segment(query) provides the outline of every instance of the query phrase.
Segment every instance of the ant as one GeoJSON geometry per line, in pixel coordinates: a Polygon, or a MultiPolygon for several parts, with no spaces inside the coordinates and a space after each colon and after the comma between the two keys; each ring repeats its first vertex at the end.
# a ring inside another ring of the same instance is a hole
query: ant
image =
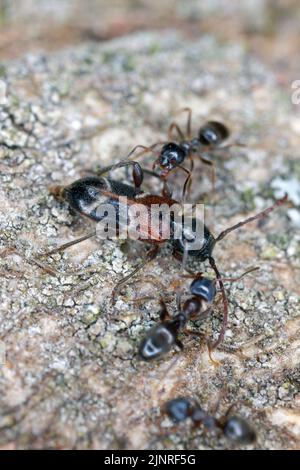
{"type": "MultiPolygon", "coordinates": [[[[212,168],[212,176],[211,176],[213,188],[215,184],[215,174],[214,163],[200,154],[210,150],[214,150],[218,148],[223,149],[227,149],[234,144],[220,147],[223,142],[228,139],[230,133],[226,125],[218,121],[209,121],[199,128],[198,137],[192,137],[191,125],[192,111],[189,107],[181,110],[186,111],[188,115],[187,119],[186,132],[184,133],[175,121],[169,126],[168,135],[169,143],[158,142],[148,147],[141,145],[135,146],[127,156],[128,159],[135,153],[137,149],[143,149],[137,156],[139,157],[150,152],[156,154],[156,159],[153,164],[152,169],[153,171],[157,165],[161,170],[160,177],[165,182],[170,172],[176,168],[178,168],[185,172],[187,175],[183,188],[183,201],[187,190],[191,182],[191,176],[194,166],[193,155],[197,155],[202,162],[212,168]],[[175,142],[173,141],[172,136],[173,129],[176,129],[179,139],[175,142]],[[190,161],[190,169],[188,170],[182,165],[188,157],[190,161]],[[164,144],[159,151],[155,151],[156,146],[164,144]]],[[[243,145],[237,143],[238,146],[243,145]]]]}
{"type": "Polygon", "coordinates": [[[215,417],[205,411],[196,400],[192,400],[185,397],[180,397],[167,402],[164,411],[176,424],[190,418],[196,428],[202,424],[206,430],[220,430],[226,438],[236,443],[245,445],[252,444],[256,441],[256,432],[246,420],[238,416],[230,414],[234,405],[231,405],[224,415],[220,418],[215,417]]]}
{"type": "MultiPolygon", "coordinates": [[[[228,309],[225,290],[212,254],[214,248],[217,243],[231,232],[248,223],[266,216],[277,207],[286,202],[287,196],[278,200],[271,206],[258,214],[224,230],[215,238],[201,220],[192,217],[190,226],[194,229],[198,222],[203,226],[203,236],[201,247],[196,249],[186,249],[186,243],[189,235],[182,230],[179,238],[174,238],[174,233],[179,224],[171,218],[160,218],[160,227],[152,226],[152,206],[166,205],[170,208],[175,205],[180,206],[178,202],[166,194],[158,195],[144,193],[141,189],[144,173],[138,162],[128,161],[112,165],[99,171],[96,176],[91,176],[79,179],[67,186],[55,186],[50,188],[50,193],[59,199],[66,201],[72,209],[81,215],[95,222],[100,222],[104,216],[99,210],[103,204],[109,204],[115,208],[117,216],[117,229],[116,233],[118,237],[120,226],[119,213],[128,211],[132,205],[140,205],[142,209],[146,208],[147,213],[141,224],[138,240],[152,245],[145,258],[131,273],[118,282],[113,291],[113,301],[120,287],[124,284],[135,274],[149,262],[155,258],[159,250],[159,246],[168,240],[162,235],[169,233],[173,248],[173,256],[181,261],[185,257],[192,256],[201,262],[208,260],[217,277],[222,294],[224,306],[224,323],[226,323],[228,309]],[[132,166],[133,186],[123,183],[111,178],[101,176],[114,168],[132,166]]],[[[88,239],[97,236],[96,229],[82,237],[66,243],[43,255],[48,256],[88,239]]],[[[195,238],[189,245],[200,241],[195,238]]],[[[181,230],[184,220],[184,215],[181,224],[181,230]]]]}
{"type": "MultiPolygon", "coordinates": [[[[190,286],[190,293],[193,295],[187,299],[181,308],[181,303],[179,300],[179,313],[172,318],[170,318],[167,308],[163,300],[160,300],[161,307],[160,316],[160,323],[149,330],[139,346],[139,354],[142,359],[149,361],[160,357],[167,353],[176,345],[183,351],[183,343],[178,339],[179,334],[184,331],[189,320],[203,318],[210,313],[212,309],[212,305],[217,293],[216,286],[216,281],[205,277],[201,273],[197,273],[190,286]]],[[[209,345],[209,351],[219,345],[223,339],[227,324],[227,320],[223,323],[222,330],[217,341],[213,345],[209,345]]],[[[248,270],[237,278],[218,279],[218,281],[229,281],[234,282],[239,280],[247,274],[260,268],[255,267],[248,270]]],[[[197,335],[197,332],[190,333],[197,335]]]]}

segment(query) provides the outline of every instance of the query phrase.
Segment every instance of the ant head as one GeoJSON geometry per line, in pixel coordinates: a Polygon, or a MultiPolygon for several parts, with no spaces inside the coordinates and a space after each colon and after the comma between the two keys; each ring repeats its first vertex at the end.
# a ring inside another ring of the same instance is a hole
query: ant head
{"type": "Polygon", "coordinates": [[[87,177],[78,180],[63,189],[61,193],[62,198],[68,202],[73,209],[88,216],[93,218],[93,214],[97,209],[100,204],[106,199],[102,194],[103,189],[107,188],[107,184],[105,179],[101,178],[93,177],[87,177]]]}
{"type": "Polygon", "coordinates": [[[256,434],[254,430],[247,421],[237,416],[231,416],[224,425],[223,430],[224,433],[227,438],[235,442],[242,444],[250,444],[255,442],[256,438],[256,434]]]}
{"type": "Polygon", "coordinates": [[[192,414],[193,410],[193,406],[191,402],[188,398],[183,397],[179,398],[178,398],[168,401],[165,406],[165,411],[169,417],[170,418],[175,422],[179,422],[183,421],[188,418],[192,414]]]}
{"type": "Polygon", "coordinates": [[[139,354],[142,359],[147,360],[152,360],[157,358],[161,356],[170,351],[170,350],[174,345],[176,341],[179,328],[181,323],[176,320],[170,320],[170,321],[158,324],[149,330],[145,337],[142,341],[139,348],[139,354]]]}
{"type": "Polygon", "coordinates": [[[179,165],[183,162],[186,156],[186,151],[178,145],[174,143],[170,142],[170,143],[165,144],[162,148],[158,158],[157,162],[160,167],[167,172],[171,171],[173,169],[179,165]]]}
{"type": "Polygon", "coordinates": [[[199,129],[198,138],[200,143],[206,146],[216,146],[218,145],[228,138],[230,134],[228,128],[223,124],[217,121],[209,121],[199,129]]]}
{"type": "Polygon", "coordinates": [[[207,278],[201,278],[197,279],[197,278],[191,283],[190,287],[190,291],[192,295],[199,296],[205,301],[210,304],[212,303],[215,297],[216,293],[215,281],[207,278]]]}
{"type": "Polygon", "coordinates": [[[175,236],[178,228],[182,235],[178,238],[174,236],[173,243],[174,251],[181,254],[187,251],[188,255],[197,258],[201,262],[207,260],[212,254],[215,243],[215,239],[207,227],[203,223],[201,220],[194,218],[188,220],[185,218],[181,225],[182,231],[180,231],[180,227],[178,227],[178,222],[173,222],[173,232],[175,236]]]}

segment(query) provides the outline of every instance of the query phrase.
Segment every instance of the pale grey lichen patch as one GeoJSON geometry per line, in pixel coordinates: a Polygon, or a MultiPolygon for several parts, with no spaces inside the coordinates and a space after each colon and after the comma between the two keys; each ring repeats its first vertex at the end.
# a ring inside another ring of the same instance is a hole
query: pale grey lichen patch
{"type": "MultiPolygon", "coordinates": [[[[180,264],[169,257],[171,249],[165,245],[158,257],[124,290],[114,306],[111,302],[111,291],[116,282],[130,271],[146,250],[143,244],[90,240],[61,253],[40,260],[58,274],[54,277],[29,260],[33,255],[82,235],[91,227],[48,194],[49,185],[68,183],[92,170],[124,157],[134,144],[149,144],[165,138],[168,125],[180,107],[191,106],[193,110],[193,131],[207,119],[224,119],[233,131],[233,138],[248,144],[245,148],[232,148],[228,155],[214,154],[217,173],[215,208],[208,197],[207,223],[215,233],[273,202],[276,188],[273,181],[296,181],[299,149],[292,137],[293,129],[281,125],[291,119],[291,110],[281,99],[281,91],[273,73],[241,46],[220,44],[208,34],[192,42],[171,31],[162,33],[141,33],[99,45],[89,44],[48,55],[35,55],[5,64],[9,102],[0,109],[1,135],[0,143],[1,257],[1,339],[6,345],[7,361],[0,371],[1,407],[1,446],[13,445],[18,448],[66,447],[89,448],[226,448],[229,444],[222,438],[192,430],[188,422],[176,431],[160,412],[162,403],[178,394],[197,396],[206,409],[213,407],[222,389],[226,390],[220,413],[232,401],[240,402],[241,413],[252,421],[259,431],[258,448],[295,448],[299,438],[296,405],[299,394],[299,237],[285,207],[264,222],[233,234],[216,247],[215,256],[222,273],[231,276],[255,265],[262,268],[237,283],[228,284],[230,303],[229,326],[223,346],[213,354],[221,364],[217,367],[210,362],[205,342],[189,335],[181,337],[186,348],[174,365],[173,360],[179,353],[174,351],[157,364],[144,363],[137,358],[137,347],[146,330],[158,320],[159,296],[166,298],[170,312],[176,312],[175,292],[178,284],[187,297],[189,280],[176,279],[180,264]],[[151,296],[156,298],[140,302],[131,301],[151,296]]],[[[195,322],[191,327],[216,340],[223,313],[219,302],[213,314],[203,322],[195,322]]],[[[196,161],[192,195],[194,201],[212,188],[206,167],[196,161]]],[[[147,178],[144,187],[160,189],[157,182],[147,178]]],[[[177,195],[180,191],[180,176],[171,179],[177,195]]],[[[294,206],[288,210],[299,211],[299,201],[292,198],[294,206]]],[[[195,262],[191,265],[195,271],[206,269],[195,262]]],[[[185,115],[175,117],[184,126],[185,115]]]]}

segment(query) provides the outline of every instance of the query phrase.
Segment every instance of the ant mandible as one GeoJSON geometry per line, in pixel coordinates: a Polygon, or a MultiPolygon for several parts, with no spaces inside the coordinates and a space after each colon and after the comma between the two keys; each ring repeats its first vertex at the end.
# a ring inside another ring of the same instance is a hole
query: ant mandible
{"type": "MultiPolygon", "coordinates": [[[[157,165],[161,170],[160,176],[164,182],[172,170],[176,168],[180,169],[186,173],[187,175],[183,188],[183,199],[184,201],[186,192],[191,182],[191,177],[194,166],[193,156],[197,154],[198,158],[205,164],[211,167],[212,171],[211,177],[213,186],[215,185],[215,172],[214,163],[210,160],[204,157],[203,153],[217,148],[226,149],[232,146],[233,144],[224,147],[220,147],[223,142],[228,139],[230,133],[226,125],[218,121],[209,121],[199,128],[198,137],[192,137],[191,125],[192,111],[190,108],[184,108],[180,111],[186,111],[188,115],[187,119],[186,132],[184,133],[176,122],[171,123],[168,132],[168,137],[169,141],[164,143],[158,142],[148,147],[141,145],[136,145],[126,157],[129,158],[139,149],[143,150],[134,157],[139,157],[147,153],[153,153],[157,156],[153,164],[152,169],[153,171],[157,165]],[[191,161],[189,170],[182,165],[187,158],[191,161]],[[177,132],[179,138],[175,141],[171,138],[174,128],[177,132]],[[159,145],[163,145],[159,151],[154,150],[159,145]]],[[[236,145],[242,145],[237,143],[236,145]]]]}
{"type": "Polygon", "coordinates": [[[256,440],[256,433],[252,426],[244,419],[238,416],[230,414],[234,405],[231,405],[224,415],[220,418],[217,418],[205,411],[196,400],[184,397],[180,397],[169,401],[165,404],[164,410],[169,417],[171,419],[176,423],[182,422],[190,418],[195,426],[203,425],[208,431],[219,430],[224,434],[224,436],[233,442],[246,445],[249,444],[253,444],[256,440]]]}
{"type": "MultiPolygon", "coordinates": [[[[140,236],[138,240],[152,245],[143,262],[136,267],[130,274],[117,283],[113,291],[113,300],[120,287],[124,284],[147,263],[155,258],[159,249],[159,245],[168,240],[162,236],[170,230],[170,238],[173,245],[173,256],[182,261],[183,255],[196,257],[200,262],[208,260],[216,275],[222,294],[224,306],[224,323],[226,323],[228,309],[225,290],[212,254],[215,245],[232,231],[252,221],[265,217],[276,208],[286,202],[287,197],[278,200],[271,206],[258,214],[224,230],[215,238],[202,221],[198,221],[203,227],[203,237],[200,248],[186,250],[186,234],[182,230],[179,238],[173,237],[177,222],[172,219],[168,221],[163,218],[159,227],[152,225],[151,207],[165,205],[169,207],[181,204],[164,193],[162,195],[146,194],[141,189],[144,175],[141,167],[136,161],[127,161],[102,169],[96,176],[79,179],[67,186],[55,186],[50,189],[50,194],[69,203],[70,207],[83,216],[95,222],[102,221],[103,215],[99,218],[99,210],[102,204],[111,204],[118,214],[123,210],[127,211],[131,205],[139,205],[148,211],[140,229],[140,236]],[[134,186],[129,185],[110,178],[101,176],[114,168],[132,166],[134,186]]],[[[44,254],[48,256],[88,239],[96,236],[98,232],[95,230],[82,237],[64,244],[59,247],[44,254]]],[[[196,225],[197,219],[193,217],[191,225],[196,225]]],[[[181,224],[185,221],[183,216],[181,224]]]]}
{"type": "MultiPolygon", "coordinates": [[[[202,319],[211,312],[213,302],[217,293],[216,286],[216,281],[205,277],[201,273],[197,273],[190,286],[190,293],[193,295],[185,301],[182,308],[179,300],[179,313],[172,318],[170,318],[167,308],[163,300],[160,300],[161,307],[160,316],[160,323],[151,328],[141,342],[139,348],[139,354],[142,359],[149,361],[160,357],[168,353],[176,344],[182,351],[184,347],[178,337],[181,332],[185,331],[188,321],[201,318],[202,319]]],[[[234,282],[239,280],[247,274],[260,268],[251,268],[236,278],[218,279],[219,282],[227,281],[234,282]]],[[[213,345],[209,345],[210,350],[215,348],[222,340],[227,325],[223,323],[223,327],[220,335],[218,339],[213,345]]],[[[202,335],[193,331],[191,334],[198,335],[202,335]]]]}

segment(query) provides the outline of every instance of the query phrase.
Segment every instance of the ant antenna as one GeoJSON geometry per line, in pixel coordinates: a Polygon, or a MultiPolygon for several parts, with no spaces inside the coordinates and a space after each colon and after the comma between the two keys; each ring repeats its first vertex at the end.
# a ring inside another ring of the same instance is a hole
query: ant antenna
{"type": "Polygon", "coordinates": [[[262,219],[260,218],[264,218],[267,216],[278,207],[282,205],[288,201],[288,196],[286,193],[285,196],[280,199],[276,200],[274,204],[270,207],[259,213],[254,216],[248,218],[228,228],[223,231],[216,237],[215,241],[216,243],[223,239],[224,238],[231,232],[255,220],[262,219]]]}

